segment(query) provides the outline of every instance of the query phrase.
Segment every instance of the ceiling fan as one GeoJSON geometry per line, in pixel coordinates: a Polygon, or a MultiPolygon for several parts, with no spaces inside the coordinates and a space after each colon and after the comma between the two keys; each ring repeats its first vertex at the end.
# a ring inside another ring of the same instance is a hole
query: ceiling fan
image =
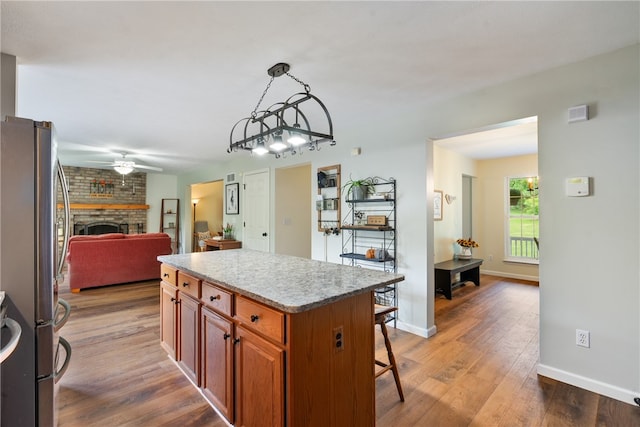
{"type": "Polygon", "coordinates": [[[162,172],[164,169],[152,166],[138,164],[132,161],[126,159],[127,153],[123,152],[119,154],[122,156],[122,159],[118,159],[111,162],[92,162],[95,163],[103,163],[113,167],[114,170],[124,176],[130,173],[135,169],[144,169],[162,172]]]}

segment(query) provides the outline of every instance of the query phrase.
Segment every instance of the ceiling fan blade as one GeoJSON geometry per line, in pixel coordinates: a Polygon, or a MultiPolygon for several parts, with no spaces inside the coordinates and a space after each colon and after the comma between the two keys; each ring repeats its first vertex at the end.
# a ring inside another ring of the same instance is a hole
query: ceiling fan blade
{"type": "Polygon", "coordinates": [[[84,162],[89,163],[101,164],[106,165],[113,166],[117,165],[113,162],[109,161],[98,161],[88,160],[84,160],[84,162]]]}
{"type": "Polygon", "coordinates": [[[161,172],[163,171],[163,169],[158,167],[149,166],[145,165],[135,164],[134,168],[141,169],[146,169],[161,172]]]}

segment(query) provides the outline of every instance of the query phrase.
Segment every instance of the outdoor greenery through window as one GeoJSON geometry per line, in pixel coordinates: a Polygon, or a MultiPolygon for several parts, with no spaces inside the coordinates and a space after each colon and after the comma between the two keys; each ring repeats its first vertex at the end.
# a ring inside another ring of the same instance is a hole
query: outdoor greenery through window
{"type": "Polygon", "coordinates": [[[538,184],[538,177],[518,177],[508,179],[508,196],[509,202],[507,243],[507,257],[512,259],[529,260],[538,260],[539,215],[538,184]]]}

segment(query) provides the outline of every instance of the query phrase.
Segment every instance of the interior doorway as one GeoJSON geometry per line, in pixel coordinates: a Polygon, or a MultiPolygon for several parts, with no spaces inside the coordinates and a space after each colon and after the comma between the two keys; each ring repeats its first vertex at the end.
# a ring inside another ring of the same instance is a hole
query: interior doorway
{"type": "Polygon", "coordinates": [[[312,219],[312,204],[308,201],[312,200],[311,164],[276,169],[275,174],[275,253],[311,259],[312,219]]]}
{"type": "Polygon", "coordinates": [[[435,263],[450,260],[462,250],[456,243],[457,239],[470,237],[481,246],[473,252],[474,258],[483,258],[482,271],[492,275],[532,281],[538,281],[538,263],[508,259],[507,251],[514,239],[512,223],[509,219],[507,178],[516,176],[537,177],[538,118],[533,116],[430,139],[433,143],[433,186],[444,192],[447,203],[444,219],[433,223],[433,250],[435,263]]]}
{"type": "Polygon", "coordinates": [[[462,234],[463,238],[469,238],[474,235],[473,230],[473,180],[472,176],[462,174],[462,192],[461,194],[462,198],[461,202],[462,206],[462,234]]]}
{"type": "Polygon", "coordinates": [[[191,252],[195,252],[199,250],[198,243],[199,241],[197,233],[204,233],[208,232],[210,236],[216,236],[222,232],[223,222],[223,180],[191,185],[191,228],[191,252]]]}

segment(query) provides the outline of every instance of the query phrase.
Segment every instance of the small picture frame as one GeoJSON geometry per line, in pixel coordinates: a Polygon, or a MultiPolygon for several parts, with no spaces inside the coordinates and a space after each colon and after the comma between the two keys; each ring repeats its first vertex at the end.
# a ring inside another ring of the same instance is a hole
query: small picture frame
{"type": "Polygon", "coordinates": [[[439,190],[434,190],[434,221],[441,221],[443,218],[443,191],[439,190]]]}
{"type": "Polygon", "coordinates": [[[225,185],[225,199],[226,215],[232,215],[239,214],[239,183],[234,183],[225,185]]]}

